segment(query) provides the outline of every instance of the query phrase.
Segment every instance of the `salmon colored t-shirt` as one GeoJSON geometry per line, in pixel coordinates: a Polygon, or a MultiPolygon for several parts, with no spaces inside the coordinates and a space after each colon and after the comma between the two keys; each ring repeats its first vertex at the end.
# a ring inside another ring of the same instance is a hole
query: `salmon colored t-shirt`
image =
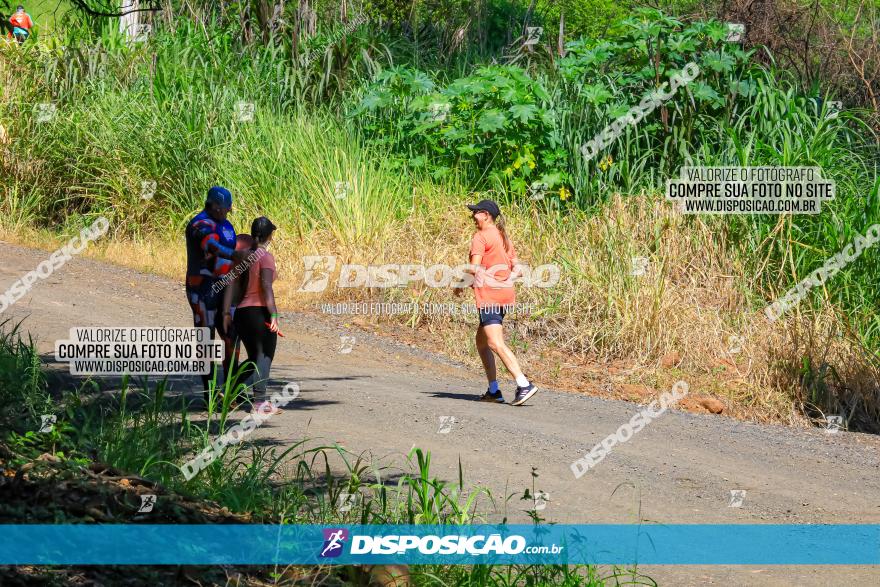
{"type": "Polygon", "coordinates": [[[252,264],[249,271],[248,281],[244,296],[237,308],[260,306],[266,307],[263,294],[263,289],[260,277],[261,269],[269,269],[273,272],[271,281],[274,282],[276,275],[276,267],[274,258],[272,254],[267,251],[252,264]]]}
{"type": "Polygon", "coordinates": [[[515,300],[515,292],[514,285],[509,278],[516,261],[516,252],[511,242],[509,250],[505,251],[503,238],[497,227],[490,225],[475,233],[472,239],[469,256],[482,255],[480,266],[476,271],[473,288],[475,293],[477,307],[514,305],[515,300]]]}
{"type": "Polygon", "coordinates": [[[15,27],[18,27],[30,31],[33,26],[33,23],[29,15],[26,13],[22,14],[16,13],[9,18],[11,24],[15,27]]]}

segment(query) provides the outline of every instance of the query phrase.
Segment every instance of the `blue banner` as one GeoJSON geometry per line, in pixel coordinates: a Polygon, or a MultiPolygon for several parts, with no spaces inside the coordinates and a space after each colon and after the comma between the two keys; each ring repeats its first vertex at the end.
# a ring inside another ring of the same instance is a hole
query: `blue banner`
{"type": "Polygon", "coordinates": [[[325,564],[646,564],[711,565],[875,565],[880,564],[880,525],[471,525],[463,526],[351,525],[329,526],[303,525],[0,525],[0,565],[138,565],[289,564],[302,565],[325,564]]]}

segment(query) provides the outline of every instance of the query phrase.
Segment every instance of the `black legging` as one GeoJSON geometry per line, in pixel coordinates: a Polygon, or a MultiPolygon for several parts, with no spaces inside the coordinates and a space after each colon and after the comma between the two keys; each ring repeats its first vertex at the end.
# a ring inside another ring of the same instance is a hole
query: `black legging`
{"type": "Polygon", "coordinates": [[[237,335],[244,345],[248,355],[248,360],[243,363],[242,370],[238,377],[238,381],[246,381],[257,370],[257,362],[262,357],[273,360],[277,342],[277,333],[273,333],[265,324],[271,321],[271,316],[267,308],[263,306],[251,306],[236,309],[233,320],[237,335]]]}

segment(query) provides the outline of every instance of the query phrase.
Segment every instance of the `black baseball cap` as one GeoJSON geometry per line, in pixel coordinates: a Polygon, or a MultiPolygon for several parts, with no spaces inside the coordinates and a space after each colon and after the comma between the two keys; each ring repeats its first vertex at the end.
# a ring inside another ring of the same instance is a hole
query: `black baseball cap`
{"type": "Polygon", "coordinates": [[[482,200],[476,204],[470,204],[466,206],[472,211],[485,211],[489,213],[493,219],[497,218],[500,214],[500,210],[498,206],[494,201],[490,200],[482,200]]]}
{"type": "Polygon", "coordinates": [[[262,240],[268,237],[271,233],[278,228],[265,216],[257,217],[252,223],[251,228],[251,237],[262,240]]]}

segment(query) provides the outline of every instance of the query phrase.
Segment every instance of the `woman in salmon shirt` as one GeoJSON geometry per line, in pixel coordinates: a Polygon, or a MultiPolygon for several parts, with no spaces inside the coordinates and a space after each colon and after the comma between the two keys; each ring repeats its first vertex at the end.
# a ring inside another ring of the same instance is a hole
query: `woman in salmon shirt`
{"type": "MultiPolygon", "coordinates": [[[[230,325],[234,325],[235,331],[245,347],[248,357],[239,376],[240,380],[245,381],[253,375],[255,395],[265,398],[269,373],[276,349],[279,326],[272,282],[276,279],[276,268],[274,256],[266,250],[271,242],[276,228],[266,216],[253,220],[251,231],[255,251],[262,254],[254,255],[255,260],[244,274],[239,278],[243,280],[244,296],[236,306],[233,317],[228,309],[228,304],[224,301],[224,328],[228,333],[230,325]]],[[[281,409],[265,399],[254,408],[264,415],[281,413],[281,409]]]]}
{"type": "Polygon", "coordinates": [[[18,5],[15,13],[10,17],[9,21],[13,28],[11,35],[17,40],[19,44],[23,44],[26,39],[30,36],[31,30],[33,27],[33,22],[31,18],[22,5],[18,5]]]}
{"type": "Polygon", "coordinates": [[[520,275],[515,250],[505,231],[504,220],[496,203],[490,200],[483,200],[474,205],[468,205],[477,229],[472,239],[469,256],[469,261],[474,273],[473,287],[480,319],[476,335],[476,345],[489,382],[489,389],[479,400],[497,403],[505,403],[498,385],[495,355],[499,357],[518,385],[512,406],[522,405],[539,390],[522,372],[516,357],[504,341],[503,322],[505,311],[515,303],[514,279],[520,275]]]}

